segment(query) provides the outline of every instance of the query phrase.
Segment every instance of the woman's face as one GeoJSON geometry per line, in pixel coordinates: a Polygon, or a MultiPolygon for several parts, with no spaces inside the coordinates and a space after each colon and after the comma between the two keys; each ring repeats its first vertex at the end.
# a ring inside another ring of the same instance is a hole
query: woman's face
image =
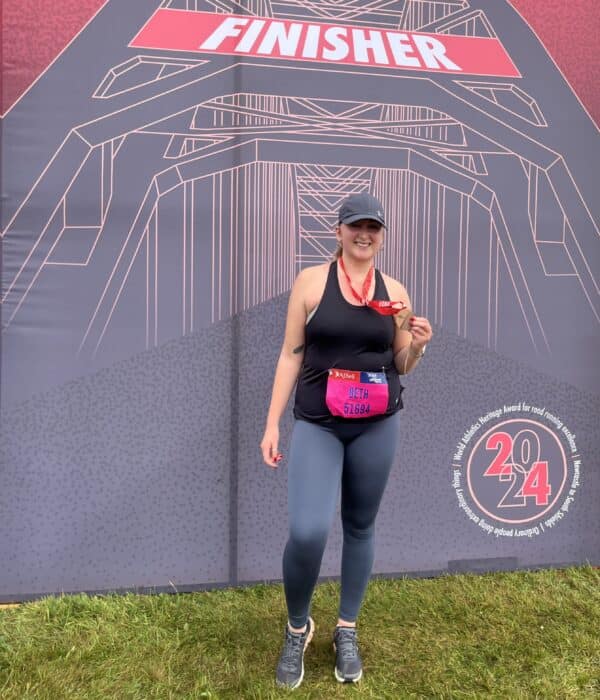
{"type": "Polygon", "coordinates": [[[382,246],[383,242],[383,235],[384,227],[374,220],[368,219],[364,219],[348,224],[340,223],[336,230],[336,236],[338,241],[341,245],[344,253],[358,260],[367,260],[373,258],[382,246]]]}

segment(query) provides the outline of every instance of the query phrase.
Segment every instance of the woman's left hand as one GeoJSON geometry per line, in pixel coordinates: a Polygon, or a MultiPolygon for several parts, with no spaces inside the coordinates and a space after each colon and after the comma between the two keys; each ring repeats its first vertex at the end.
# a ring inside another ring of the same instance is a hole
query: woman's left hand
{"type": "Polygon", "coordinates": [[[412,348],[415,352],[420,352],[427,343],[431,340],[432,334],[431,326],[427,318],[424,317],[412,316],[409,321],[409,330],[412,336],[411,344],[412,348]]]}

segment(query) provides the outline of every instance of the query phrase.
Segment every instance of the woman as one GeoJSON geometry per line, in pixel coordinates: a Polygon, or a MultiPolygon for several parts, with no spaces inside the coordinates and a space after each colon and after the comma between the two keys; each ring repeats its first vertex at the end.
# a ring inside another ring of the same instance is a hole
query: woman
{"type": "Polygon", "coordinates": [[[428,319],[411,315],[408,293],[400,283],[374,269],[374,259],[383,243],[385,223],[382,205],[375,197],[365,193],[348,197],[341,205],[336,230],[338,245],[335,262],[307,268],[298,275],[290,295],[284,341],[275,374],[272,396],[261,447],[265,463],[274,470],[283,456],[278,452],[280,418],[297,382],[294,410],[296,419],[291,440],[288,468],[289,537],[283,556],[283,575],[288,614],[284,645],[275,675],[278,684],[294,689],[303,681],[303,653],[314,633],[314,622],[308,614],[337,500],[338,489],[341,481],[343,541],[339,616],[333,639],[336,654],[335,677],[340,682],[357,682],[363,674],[357,643],[356,620],[371,572],[374,548],[374,523],[396,450],[402,387],[398,376],[412,370],[418,363],[432,334],[428,319]]]}

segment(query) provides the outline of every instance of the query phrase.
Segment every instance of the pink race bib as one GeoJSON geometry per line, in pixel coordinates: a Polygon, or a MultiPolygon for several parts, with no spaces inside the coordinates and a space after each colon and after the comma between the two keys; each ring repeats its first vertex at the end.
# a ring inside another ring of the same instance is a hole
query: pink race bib
{"type": "Polygon", "coordinates": [[[333,368],[329,370],[326,394],[326,404],[332,415],[348,418],[364,418],[385,413],[388,407],[388,387],[387,378],[384,372],[353,371],[333,368]]]}

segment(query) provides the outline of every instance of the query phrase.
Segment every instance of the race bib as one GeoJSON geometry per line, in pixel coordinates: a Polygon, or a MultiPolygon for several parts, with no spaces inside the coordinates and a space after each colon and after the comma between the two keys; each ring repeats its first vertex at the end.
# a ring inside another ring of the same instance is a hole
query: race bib
{"type": "Polygon", "coordinates": [[[387,409],[389,396],[387,378],[384,372],[353,371],[333,368],[329,370],[326,394],[326,404],[332,415],[347,418],[364,418],[385,413],[387,409]]]}

